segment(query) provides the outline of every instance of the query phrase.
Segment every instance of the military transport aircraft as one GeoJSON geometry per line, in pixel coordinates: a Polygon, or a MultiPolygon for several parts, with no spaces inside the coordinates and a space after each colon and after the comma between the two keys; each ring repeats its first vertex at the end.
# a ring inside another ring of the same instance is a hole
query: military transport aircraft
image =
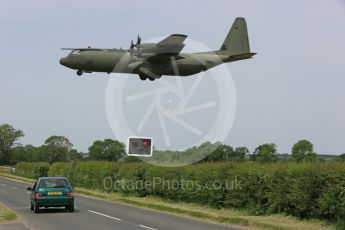
{"type": "Polygon", "coordinates": [[[141,80],[148,79],[152,81],[159,78],[163,75],[180,76],[187,76],[195,74],[224,63],[229,62],[252,58],[256,53],[251,53],[250,50],[246,22],[244,18],[238,17],[235,20],[227,36],[220,49],[215,51],[194,53],[180,53],[186,44],[183,43],[187,36],[182,34],[173,34],[157,43],[141,43],[141,39],[139,35],[135,45],[132,40],[129,50],[117,49],[89,48],[62,48],[62,50],[72,50],[69,55],[60,59],[60,64],[72,69],[77,70],[77,75],[81,75],[84,73],[98,72],[115,73],[123,73],[138,74],[141,80]]]}

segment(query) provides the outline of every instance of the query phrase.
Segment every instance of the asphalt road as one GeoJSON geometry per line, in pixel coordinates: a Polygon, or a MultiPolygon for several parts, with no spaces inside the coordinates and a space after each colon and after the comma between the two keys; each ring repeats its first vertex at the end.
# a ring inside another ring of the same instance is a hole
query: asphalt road
{"type": "Polygon", "coordinates": [[[62,209],[51,209],[45,210],[37,214],[30,210],[29,205],[29,192],[25,189],[29,186],[24,183],[17,182],[0,177],[0,201],[18,213],[20,217],[20,222],[11,224],[0,225],[0,229],[9,229],[13,230],[32,229],[52,230],[59,229],[81,229],[86,230],[91,229],[104,230],[102,229],[149,230],[167,230],[171,229],[186,230],[192,229],[203,230],[207,230],[211,229],[218,230],[237,230],[237,228],[231,228],[224,226],[195,220],[170,214],[147,210],[127,205],[104,201],[82,196],[76,196],[74,213],[69,213],[62,209]]]}

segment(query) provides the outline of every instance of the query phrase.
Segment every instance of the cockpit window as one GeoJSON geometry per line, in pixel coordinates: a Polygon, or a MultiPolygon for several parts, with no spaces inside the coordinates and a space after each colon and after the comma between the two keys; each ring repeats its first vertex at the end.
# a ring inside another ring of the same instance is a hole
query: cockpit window
{"type": "Polygon", "coordinates": [[[74,50],[68,55],[73,55],[81,53],[80,52],[80,50],[74,50]]]}

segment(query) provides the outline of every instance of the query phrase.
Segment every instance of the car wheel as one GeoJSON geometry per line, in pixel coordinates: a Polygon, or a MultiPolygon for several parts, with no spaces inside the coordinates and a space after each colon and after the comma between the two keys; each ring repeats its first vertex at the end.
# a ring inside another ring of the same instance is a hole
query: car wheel
{"type": "Polygon", "coordinates": [[[66,205],[65,208],[66,211],[74,212],[74,205],[73,204],[71,205],[66,205]]]}
{"type": "Polygon", "coordinates": [[[39,207],[35,202],[34,204],[34,208],[33,206],[34,213],[39,213],[39,207]]]}
{"type": "Polygon", "coordinates": [[[34,210],[34,206],[31,202],[30,205],[30,210],[34,210]]]}

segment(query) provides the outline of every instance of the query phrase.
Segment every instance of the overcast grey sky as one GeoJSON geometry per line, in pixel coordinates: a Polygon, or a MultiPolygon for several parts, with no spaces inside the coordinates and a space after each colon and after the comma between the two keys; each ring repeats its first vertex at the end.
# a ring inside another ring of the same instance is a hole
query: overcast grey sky
{"type": "Polygon", "coordinates": [[[0,13],[0,28],[1,32],[0,53],[1,72],[0,77],[0,123],[8,123],[23,130],[26,135],[21,142],[41,145],[47,137],[53,134],[68,136],[77,149],[85,151],[93,140],[114,137],[108,124],[105,112],[105,90],[109,77],[117,76],[98,73],[76,78],[76,72],[58,65],[58,59],[67,53],[60,51],[60,47],[128,47],[131,41],[139,32],[144,39],[175,33],[184,33],[214,49],[218,49],[223,41],[235,17],[239,16],[246,17],[252,51],[258,53],[255,59],[227,64],[232,73],[237,91],[237,113],[233,127],[225,143],[236,146],[247,146],[252,150],[260,144],[267,142],[276,143],[280,152],[289,152],[293,143],[300,139],[308,139],[313,142],[318,153],[337,154],[345,152],[345,44],[345,2],[338,0],[319,0],[261,1],[243,0],[237,1],[223,0],[201,1],[160,1],[156,0],[148,1],[137,0],[125,1],[86,1],[6,0],[1,2],[0,13]]]}

